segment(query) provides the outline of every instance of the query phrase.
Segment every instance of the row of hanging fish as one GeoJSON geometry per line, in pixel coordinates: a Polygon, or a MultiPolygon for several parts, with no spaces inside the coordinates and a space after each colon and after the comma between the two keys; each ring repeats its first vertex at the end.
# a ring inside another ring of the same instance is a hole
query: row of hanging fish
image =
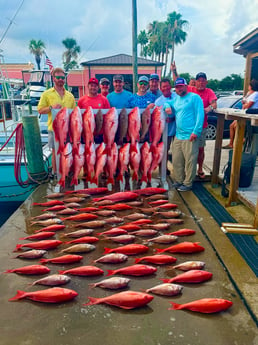
{"type": "Polygon", "coordinates": [[[147,107],[141,115],[138,106],[131,110],[128,115],[126,109],[122,109],[119,115],[115,107],[110,109],[103,115],[100,109],[95,116],[93,110],[90,106],[82,113],[78,106],[70,114],[67,108],[61,109],[57,114],[53,122],[53,128],[55,135],[55,139],[58,144],[58,149],[57,154],[60,154],[59,163],[59,170],[61,177],[58,183],[64,187],[66,178],[71,171],[73,174],[71,185],[78,184],[78,177],[83,167],[85,179],[97,185],[100,174],[104,172],[108,178],[107,183],[114,184],[114,177],[118,170],[118,180],[123,181],[124,174],[130,167],[133,171],[132,180],[139,180],[139,171],[142,176],[140,182],[150,182],[154,170],[158,167],[162,160],[164,153],[164,144],[160,140],[165,127],[165,116],[160,107],[156,107],[151,114],[147,107]],[[95,138],[100,135],[103,136],[103,140],[98,146],[95,142],[95,138]],[[140,141],[145,141],[141,146],[140,141]]]}
{"type": "MultiPolygon", "coordinates": [[[[172,269],[184,271],[171,278],[161,278],[162,283],[142,291],[129,290],[112,294],[102,298],[88,297],[89,301],[84,306],[104,303],[124,309],[132,309],[145,306],[153,300],[153,294],[163,296],[176,296],[182,294],[183,286],[178,284],[196,284],[204,282],[212,278],[212,273],[205,270],[205,263],[201,261],[188,261],[175,265],[177,258],[170,255],[179,253],[192,254],[204,252],[205,248],[196,242],[185,241],[174,244],[181,237],[194,235],[196,230],[188,229],[182,229],[164,234],[159,231],[169,231],[170,226],[174,224],[182,224],[183,220],[178,218],[181,214],[176,204],[169,202],[164,189],[152,187],[131,191],[108,194],[102,197],[90,199],[92,194],[106,193],[108,188],[95,188],[63,193],[57,193],[46,196],[52,200],[34,204],[35,207],[44,207],[43,212],[31,219],[31,224],[44,227],[21,239],[30,241],[23,244],[17,244],[15,251],[20,251],[16,258],[25,259],[40,259],[38,264],[30,265],[7,270],[3,273],[16,273],[26,275],[38,275],[49,274],[52,270],[45,265],[52,264],[59,265],[79,263],[84,259],[83,255],[94,251],[101,240],[107,240],[114,243],[115,247],[105,248],[102,256],[95,259],[92,265],[80,265],[76,267],[58,270],[58,274],[52,274],[34,281],[32,285],[45,285],[51,288],[29,292],[18,290],[16,295],[8,300],[29,299],[35,301],[49,303],[59,303],[71,300],[79,294],[74,290],[58,287],[71,281],[70,276],[97,277],[104,275],[105,270],[95,265],[123,264],[132,256],[145,254],[134,259],[134,264],[107,271],[106,279],[90,284],[91,288],[99,287],[104,289],[113,290],[128,288],[133,277],[143,277],[153,275],[158,272],[159,266],[171,264],[172,269]],[[64,249],[60,251],[58,256],[47,258],[41,258],[50,250],[65,245],[64,249]],[[148,243],[155,243],[165,245],[162,249],[154,248],[154,254],[145,255],[151,248],[148,243]],[[63,236],[63,241],[51,239],[55,236],[57,231],[63,236]],[[139,238],[144,238],[144,244],[132,242],[139,238]],[[120,218],[115,212],[124,211],[120,218]],[[119,274],[127,277],[108,277],[119,274]],[[83,202],[87,203],[85,207],[81,207],[83,202]],[[20,252],[26,247],[30,250],[20,252]],[[73,223],[64,224],[68,221],[73,223]],[[67,215],[63,218],[56,218],[67,215]]],[[[232,305],[231,301],[219,298],[206,298],[183,304],[171,302],[173,309],[186,309],[203,313],[212,313],[226,310],[232,305]]]]}

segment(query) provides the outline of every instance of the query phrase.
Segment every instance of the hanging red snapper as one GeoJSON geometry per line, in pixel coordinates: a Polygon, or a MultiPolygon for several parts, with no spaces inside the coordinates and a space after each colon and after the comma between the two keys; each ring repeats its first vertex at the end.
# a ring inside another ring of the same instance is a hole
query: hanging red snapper
{"type": "Polygon", "coordinates": [[[137,152],[136,143],[137,140],[139,143],[141,124],[141,120],[140,111],[138,107],[136,107],[132,109],[128,115],[128,135],[131,142],[130,152],[137,152]]]}
{"type": "Polygon", "coordinates": [[[123,246],[111,249],[112,248],[103,248],[105,249],[104,254],[113,253],[120,253],[128,255],[133,255],[142,253],[147,252],[149,248],[147,246],[139,244],[130,244],[123,246]]]}
{"type": "Polygon", "coordinates": [[[71,112],[70,117],[70,134],[72,145],[72,149],[73,155],[78,155],[79,153],[79,145],[81,141],[82,127],[82,117],[80,108],[78,106],[71,112]]]}
{"type": "Polygon", "coordinates": [[[156,249],[156,253],[162,253],[167,251],[173,253],[193,253],[200,252],[205,250],[205,248],[199,245],[199,242],[183,242],[164,249],[156,249]]]}
{"type": "Polygon", "coordinates": [[[111,107],[103,117],[103,140],[106,145],[106,151],[107,155],[111,155],[111,149],[112,145],[114,142],[115,137],[118,126],[118,113],[115,107],[111,107]]]}
{"type": "Polygon", "coordinates": [[[107,276],[113,275],[115,274],[119,274],[133,276],[143,276],[150,275],[154,274],[157,270],[157,268],[151,266],[139,264],[134,265],[125,267],[115,270],[108,270],[108,272],[107,276]]]}
{"type": "Polygon", "coordinates": [[[91,182],[93,177],[95,174],[96,156],[96,151],[95,144],[93,143],[91,143],[87,152],[85,150],[85,156],[84,171],[86,175],[86,181],[87,181],[91,182]]]}
{"type": "Polygon", "coordinates": [[[224,299],[214,298],[205,298],[203,299],[197,300],[183,304],[173,303],[175,302],[168,302],[172,304],[172,307],[168,309],[171,310],[184,310],[182,309],[203,313],[215,313],[219,312],[224,311],[231,307],[233,304],[232,302],[224,299]]]}
{"type": "Polygon", "coordinates": [[[23,299],[28,299],[39,302],[50,303],[59,303],[68,301],[73,299],[79,294],[73,290],[56,287],[48,289],[31,292],[27,292],[19,290],[18,289],[17,293],[15,297],[9,299],[9,301],[13,301],[23,299]]]}
{"type": "Polygon", "coordinates": [[[138,173],[140,165],[141,158],[141,154],[140,150],[139,145],[140,144],[136,143],[136,149],[135,151],[131,151],[129,161],[130,161],[130,165],[133,170],[132,180],[138,181],[138,173]]]}
{"type": "Polygon", "coordinates": [[[150,147],[151,152],[154,152],[156,150],[158,142],[159,142],[164,131],[165,125],[165,115],[163,111],[162,112],[162,107],[155,107],[152,113],[151,117],[150,132],[149,130],[150,135],[151,149],[150,147]]]}
{"type": "Polygon", "coordinates": [[[96,151],[96,160],[95,171],[95,175],[92,180],[92,183],[98,184],[98,180],[99,176],[103,171],[106,164],[107,159],[107,155],[105,152],[105,145],[103,141],[97,148],[96,151]]]}
{"type": "Polygon", "coordinates": [[[133,291],[125,291],[102,298],[98,298],[88,297],[90,301],[84,305],[107,304],[122,308],[123,309],[132,309],[145,306],[153,300],[153,296],[150,295],[145,293],[133,291]]]}
{"type": "Polygon", "coordinates": [[[65,180],[68,175],[72,165],[73,161],[72,151],[72,147],[70,143],[68,142],[65,146],[63,150],[60,155],[59,171],[61,175],[61,177],[59,181],[57,182],[63,187],[65,187],[65,180]]]}
{"type": "Polygon", "coordinates": [[[101,269],[97,267],[93,266],[80,266],[78,267],[66,270],[63,270],[57,271],[61,274],[66,274],[82,276],[95,276],[104,274],[104,271],[101,269]]]}
{"type": "Polygon", "coordinates": [[[65,148],[65,143],[66,143],[69,126],[69,114],[68,110],[65,106],[57,113],[55,118],[53,122],[53,129],[55,136],[55,140],[59,142],[59,147],[57,153],[58,154],[63,153],[65,148]]]}
{"type": "Polygon", "coordinates": [[[44,266],[40,265],[29,265],[31,266],[26,266],[14,269],[10,269],[3,272],[4,273],[15,273],[29,275],[46,274],[50,272],[50,269],[44,266]]]}
{"type": "Polygon", "coordinates": [[[149,263],[156,264],[160,265],[167,264],[175,263],[177,260],[177,258],[167,255],[155,255],[151,256],[147,256],[135,259],[135,262],[136,264],[143,261],[149,263]]]}
{"type": "Polygon", "coordinates": [[[164,143],[162,142],[158,144],[157,147],[154,148],[152,154],[152,160],[150,168],[147,173],[147,177],[149,182],[151,182],[151,179],[153,171],[157,169],[163,158],[164,154],[164,143]]]}
{"type": "Polygon", "coordinates": [[[119,182],[120,181],[123,182],[123,179],[124,173],[128,171],[129,157],[130,159],[129,153],[130,147],[130,143],[127,143],[120,147],[118,154],[118,161],[119,173],[117,178],[119,182]]]}
{"type": "Polygon", "coordinates": [[[84,145],[80,143],[79,144],[77,147],[77,150],[75,154],[74,152],[73,159],[73,177],[71,181],[71,186],[74,185],[78,185],[78,178],[82,168],[83,168],[85,160],[84,151],[84,145]]]}
{"type": "Polygon", "coordinates": [[[151,165],[153,157],[152,156],[148,142],[144,142],[140,150],[141,154],[140,169],[142,173],[141,183],[142,182],[146,182],[147,184],[147,175],[151,165]]]}
{"type": "Polygon", "coordinates": [[[213,274],[210,272],[202,270],[197,270],[193,269],[178,275],[172,278],[168,279],[160,279],[165,283],[200,283],[208,280],[211,279],[213,274]]]}
{"type": "Polygon", "coordinates": [[[83,127],[83,134],[85,145],[85,152],[88,153],[89,153],[90,148],[90,144],[94,142],[94,136],[93,136],[95,128],[95,118],[93,110],[91,107],[92,106],[88,106],[82,115],[83,127]]]}
{"type": "Polygon", "coordinates": [[[75,263],[81,261],[83,258],[83,256],[79,255],[64,255],[59,257],[47,259],[41,259],[39,262],[42,264],[52,263],[53,264],[60,264],[75,263]]]}
{"type": "Polygon", "coordinates": [[[114,185],[114,176],[116,172],[118,160],[118,151],[117,144],[115,143],[113,143],[111,147],[111,151],[110,155],[107,155],[106,169],[108,174],[108,177],[107,184],[112,183],[110,184],[114,185]]]}

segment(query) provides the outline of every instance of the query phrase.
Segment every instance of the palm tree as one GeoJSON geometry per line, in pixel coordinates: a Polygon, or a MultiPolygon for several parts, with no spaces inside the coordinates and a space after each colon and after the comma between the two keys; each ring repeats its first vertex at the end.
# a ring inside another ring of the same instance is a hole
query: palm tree
{"type": "MultiPolygon", "coordinates": [[[[171,53],[171,64],[174,60],[175,45],[184,43],[185,42],[187,34],[184,30],[184,28],[187,28],[189,24],[187,20],[183,20],[181,14],[174,11],[173,12],[168,14],[167,19],[167,24],[169,29],[170,35],[170,40],[172,52],[171,53]]],[[[171,76],[171,72],[170,70],[169,76],[171,76]]]]}
{"type": "Polygon", "coordinates": [[[44,42],[42,40],[38,40],[38,41],[34,39],[31,39],[29,43],[29,49],[32,54],[35,55],[35,59],[37,64],[38,70],[40,70],[41,58],[44,52],[45,46],[44,42]]]}
{"type": "Polygon", "coordinates": [[[78,65],[77,61],[76,61],[81,50],[80,46],[78,46],[76,40],[72,38],[66,38],[66,39],[62,41],[63,45],[65,46],[66,50],[63,54],[63,63],[65,71],[67,71],[72,68],[77,67],[78,65]]]}
{"type": "Polygon", "coordinates": [[[144,56],[144,49],[147,43],[148,43],[148,39],[147,34],[145,30],[141,30],[137,38],[138,42],[141,46],[140,56],[144,56]]]}

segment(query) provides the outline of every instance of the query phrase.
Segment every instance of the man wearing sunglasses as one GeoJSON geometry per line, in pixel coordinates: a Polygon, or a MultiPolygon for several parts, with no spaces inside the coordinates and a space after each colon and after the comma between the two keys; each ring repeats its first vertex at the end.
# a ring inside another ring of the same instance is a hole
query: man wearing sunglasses
{"type": "Polygon", "coordinates": [[[110,83],[109,79],[105,78],[101,78],[100,81],[100,92],[102,96],[103,94],[104,98],[105,96],[106,98],[109,93],[110,83]]]}
{"type": "Polygon", "coordinates": [[[115,107],[119,109],[126,108],[128,107],[128,102],[132,95],[132,93],[124,89],[124,77],[121,75],[115,75],[113,78],[113,83],[114,91],[110,93],[107,97],[111,107],[115,107]]]}
{"type": "Polygon", "coordinates": [[[52,124],[52,109],[60,109],[64,107],[71,109],[74,109],[76,105],[74,97],[71,93],[64,88],[65,80],[65,71],[61,68],[58,67],[53,70],[52,74],[54,85],[53,87],[43,92],[43,93],[38,104],[38,110],[39,114],[48,114],[48,144],[50,149],[52,149],[52,166],[53,174],[56,174],[56,165],[54,145],[54,136],[52,124]]]}
{"type": "Polygon", "coordinates": [[[147,107],[152,108],[154,107],[155,97],[152,93],[148,93],[149,84],[149,80],[147,76],[141,76],[138,80],[137,87],[138,85],[138,89],[137,93],[133,94],[128,103],[130,109],[131,108],[137,107],[141,108],[145,108],[147,107]]]}

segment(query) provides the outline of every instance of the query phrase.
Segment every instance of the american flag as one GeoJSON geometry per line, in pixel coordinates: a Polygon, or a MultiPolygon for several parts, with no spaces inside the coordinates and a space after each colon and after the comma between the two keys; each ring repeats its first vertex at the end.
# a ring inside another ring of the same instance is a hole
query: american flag
{"type": "Polygon", "coordinates": [[[45,62],[47,66],[48,64],[50,72],[52,73],[52,72],[54,68],[54,67],[51,61],[45,53],[46,59],[46,61],[45,62]]]}

